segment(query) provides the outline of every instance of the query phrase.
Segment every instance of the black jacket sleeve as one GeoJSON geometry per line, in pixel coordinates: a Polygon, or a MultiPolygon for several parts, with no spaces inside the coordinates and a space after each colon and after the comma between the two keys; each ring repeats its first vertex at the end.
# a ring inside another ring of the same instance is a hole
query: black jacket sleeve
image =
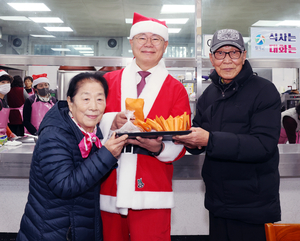
{"type": "Polygon", "coordinates": [[[30,134],[35,135],[37,134],[37,130],[36,129],[31,123],[31,113],[32,109],[31,106],[32,104],[30,100],[32,99],[30,98],[26,99],[26,100],[24,104],[23,113],[23,124],[30,133],[30,134]]]}

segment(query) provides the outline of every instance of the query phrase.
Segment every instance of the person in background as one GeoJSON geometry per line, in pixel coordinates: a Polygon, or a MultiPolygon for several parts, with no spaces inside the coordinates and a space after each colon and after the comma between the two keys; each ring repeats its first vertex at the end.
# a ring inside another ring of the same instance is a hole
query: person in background
{"type": "MultiPolygon", "coordinates": [[[[112,170],[102,183],[101,190],[100,206],[102,213],[104,241],[142,241],[170,240],[171,218],[171,209],[174,205],[172,186],[173,163],[185,154],[184,146],[174,145],[172,141],[162,141],[162,137],[151,139],[137,137],[137,139],[127,141],[129,144],[119,158],[118,167],[112,170]]],[[[191,114],[188,95],[183,85],[169,74],[165,66],[162,56],[168,45],[168,29],[164,22],[135,13],[130,33],[130,42],[134,57],[133,61],[126,68],[110,72],[104,75],[108,82],[110,91],[108,96],[106,112],[100,124],[105,138],[111,131],[121,128],[127,121],[124,111],[125,111],[125,98],[144,98],[144,117],[154,119],[161,116],[166,119],[171,115],[174,117],[186,113],[191,114]],[[144,83],[144,88],[139,87],[144,83]]]]}
{"type": "Polygon", "coordinates": [[[25,87],[24,87],[29,96],[31,95],[35,95],[33,94],[35,93],[33,87],[32,89],[33,79],[31,76],[25,76],[24,81],[24,83],[25,87]]]}
{"type": "Polygon", "coordinates": [[[108,92],[108,87],[105,79],[97,73],[81,73],[71,79],[67,94],[67,101],[60,101],[46,114],[38,132],[39,137],[34,150],[29,179],[29,190],[28,199],[17,237],[17,241],[52,241],[67,240],[98,241],[102,240],[102,228],[99,203],[100,180],[117,162],[117,158],[126,142],[127,135],[115,139],[115,134],[103,145],[101,144],[102,134],[98,124],[102,117],[106,106],[106,99],[108,92]]]}
{"type": "Polygon", "coordinates": [[[7,101],[10,108],[9,123],[8,125],[12,132],[18,136],[22,136],[24,135],[23,114],[23,107],[26,99],[29,97],[27,92],[26,91],[23,87],[23,81],[21,77],[22,76],[17,75],[13,77],[13,81],[11,84],[11,89],[9,93],[7,95],[7,101]]]}
{"type": "Polygon", "coordinates": [[[209,225],[210,241],[266,241],[264,224],[280,221],[281,217],[279,194],[279,183],[280,179],[278,167],[279,163],[279,153],[277,145],[280,132],[280,114],[281,102],[279,93],[273,83],[254,74],[250,64],[246,59],[246,51],[242,35],[238,31],[231,29],[223,29],[215,32],[212,39],[210,49],[210,60],[215,69],[210,75],[212,82],[205,90],[198,100],[197,104],[196,115],[193,121],[192,134],[172,137],[179,144],[184,144],[189,152],[193,154],[199,154],[205,151],[205,158],[202,170],[202,176],[206,186],[205,201],[205,206],[209,211],[209,225]]]}
{"type": "Polygon", "coordinates": [[[0,143],[1,145],[5,142],[7,141],[8,137],[15,137],[14,133],[11,133],[11,132],[8,126],[10,110],[6,100],[5,98],[6,94],[10,92],[11,87],[11,83],[13,79],[6,71],[2,70],[0,70],[0,143]]]}
{"type": "Polygon", "coordinates": [[[279,141],[278,144],[285,144],[288,140],[289,144],[300,144],[300,102],[296,107],[292,108],[289,109],[281,113],[281,129],[279,141]]]}
{"type": "Polygon", "coordinates": [[[33,86],[35,91],[35,95],[30,96],[25,102],[23,112],[23,123],[29,133],[33,135],[37,135],[37,131],[42,120],[45,115],[52,107],[56,102],[56,98],[51,96],[49,90],[49,81],[46,74],[39,75],[33,75],[33,86]]]}

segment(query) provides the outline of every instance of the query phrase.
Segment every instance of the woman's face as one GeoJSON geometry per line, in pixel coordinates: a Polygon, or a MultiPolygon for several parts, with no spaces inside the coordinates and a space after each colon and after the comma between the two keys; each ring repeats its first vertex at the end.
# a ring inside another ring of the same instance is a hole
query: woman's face
{"type": "Polygon", "coordinates": [[[10,84],[10,81],[6,80],[2,81],[0,81],[0,85],[9,84],[10,84]]]}
{"type": "Polygon", "coordinates": [[[32,83],[30,79],[26,79],[24,82],[25,84],[25,88],[28,89],[32,88],[32,83]]]}
{"type": "Polygon", "coordinates": [[[73,98],[73,102],[72,103],[69,95],[67,99],[69,108],[72,114],[75,121],[86,131],[92,133],[97,123],[99,123],[103,115],[106,105],[106,101],[104,89],[101,83],[95,80],[86,79],[76,84],[80,86],[79,87],[77,93],[73,98]]]}
{"type": "Polygon", "coordinates": [[[47,82],[43,82],[41,83],[40,83],[35,86],[36,90],[35,91],[42,97],[46,97],[48,94],[50,92],[45,90],[49,90],[49,84],[47,82]]]}

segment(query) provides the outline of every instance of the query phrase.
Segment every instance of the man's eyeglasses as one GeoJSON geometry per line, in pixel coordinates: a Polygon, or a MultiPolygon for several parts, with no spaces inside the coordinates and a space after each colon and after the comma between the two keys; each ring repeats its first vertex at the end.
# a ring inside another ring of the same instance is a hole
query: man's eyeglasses
{"type": "Polygon", "coordinates": [[[239,59],[241,55],[242,51],[237,51],[236,50],[227,52],[222,51],[218,51],[214,52],[214,57],[219,60],[221,60],[225,58],[227,54],[229,55],[231,59],[239,59]]]}
{"type": "Polygon", "coordinates": [[[148,39],[150,39],[150,42],[154,45],[156,46],[160,45],[161,42],[164,41],[164,40],[156,36],[151,36],[153,37],[148,38],[145,36],[139,36],[135,38],[140,45],[143,45],[147,43],[148,39]]]}

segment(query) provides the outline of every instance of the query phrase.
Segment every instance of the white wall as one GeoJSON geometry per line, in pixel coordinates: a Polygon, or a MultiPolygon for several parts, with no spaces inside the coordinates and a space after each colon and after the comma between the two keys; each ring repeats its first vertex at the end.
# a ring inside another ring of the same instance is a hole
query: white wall
{"type": "Polygon", "coordinates": [[[292,86],[293,89],[296,89],[297,84],[296,84],[298,80],[297,79],[297,69],[293,68],[273,68],[272,71],[272,81],[280,93],[282,93],[290,89],[291,88],[287,86],[292,86]]]}
{"type": "Polygon", "coordinates": [[[50,83],[50,89],[57,89],[57,72],[60,66],[29,66],[27,75],[33,76],[31,75],[37,75],[41,74],[46,73],[50,83]]]}

